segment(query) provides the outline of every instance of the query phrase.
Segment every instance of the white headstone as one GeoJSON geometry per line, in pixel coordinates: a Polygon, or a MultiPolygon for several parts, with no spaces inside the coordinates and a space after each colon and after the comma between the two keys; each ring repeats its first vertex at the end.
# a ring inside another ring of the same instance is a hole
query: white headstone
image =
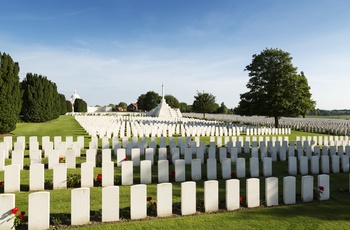
{"type": "Polygon", "coordinates": [[[210,180],[216,180],[217,178],[217,163],[216,159],[212,158],[208,159],[207,160],[207,179],[210,180]]]}
{"type": "Polygon", "coordinates": [[[293,176],[287,176],[283,178],[283,203],[287,205],[290,204],[295,204],[296,202],[296,178],[293,176]]]}
{"type": "Polygon", "coordinates": [[[60,163],[53,166],[53,189],[62,189],[67,188],[67,168],[65,163],[60,163]]]}
{"type": "Polygon", "coordinates": [[[50,193],[48,192],[36,192],[28,195],[28,229],[49,229],[50,225],[50,193]]]}
{"type": "Polygon", "coordinates": [[[201,166],[201,160],[199,159],[193,159],[191,165],[191,176],[193,181],[197,181],[202,179],[201,166]]]}
{"type": "Polygon", "coordinates": [[[132,220],[146,218],[147,216],[147,189],[146,185],[145,185],[139,184],[141,185],[134,185],[130,187],[130,217],[132,220]]]}
{"type": "Polygon", "coordinates": [[[110,186],[102,188],[102,222],[118,221],[119,219],[119,186],[110,186]]]}
{"type": "Polygon", "coordinates": [[[218,190],[219,192],[219,185],[218,181],[214,180],[204,181],[204,204],[205,212],[213,212],[218,211],[219,195],[218,190]]]}
{"type": "MultiPolygon", "coordinates": [[[[109,186],[113,186],[114,184],[114,162],[110,161],[112,162],[102,162],[102,186],[104,187],[109,186]]],[[[122,167],[122,183],[123,181],[123,166],[125,163],[130,167],[131,164],[131,177],[132,179],[132,162],[130,161],[124,161],[122,167]]],[[[127,174],[130,176],[128,173],[130,173],[129,171],[125,174],[127,174]]],[[[128,185],[130,185],[129,183],[128,185]]]]}
{"type": "Polygon", "coordinates": [[[81,187],[93,187],[94,185],[94,164],[91,162],[84,162],[82,163],[81,164],[81,187]]]}
{"type": "Polygon", "coordinates": [[[20,190],[20,166],[17,164],[13,165],[9,165],[5,166],[4,175],[4,182],[5,180],[4,187],[4,192],[6,193],[15,192],[19,192],[20,190]]]}
{"type": "Polygon", "coordinates": [[[89,224],[90,222],[90,189],[88,188],[77,188],[71,190],[71,225],[80,225],[89,224]]]}
{"type": "Polygon", "coordinates": [[[301,198],[303,202],[311,202],[313,199],[313,193],[314,189],[313,182],[313,177],[311,176],[302,176],[301,181],[301,198]]]}
{"type": "Polygon", "coordinates": [[[140,180],[141,184],[148,184],[152,183],[152,162],[149,160],[142,160],[140,166],[140,180]]]}
{"type": "Polygon", "coordinates": [[[237,158],[236,167],[236,174],[237,178],[242,178],[246,177],[246,171],[245,158],[237,158]]]}
{"type": "Polygon", "coordinates": [[[278,188],[278,178],[276,177],[268,177],[270,178],[265,178],[265,190],[266,206],[276,206],[279,204],[278,199],[279,199],[278,188]]]}
{"type": "Polygon", "coordinates": [[[247,204],[248,208],[256,207],[260,206],[260,180],[257,178],[251,178],[246,180],[246,192],[247,204]]]}
{"type": "Polygon", "coordinates": [[[157,184],[157,215],[158,217],[162,217],[171,216],[172,214],[172,184],[170,183],[160,183],[162,184],[157,184]]]}
{"type": "Polygon", "coordinates": [[[196,213],[196,183],[194,182],[182,182],[181,185],[181,214],[184,215],[190,215],[196,213]]]}
{"type": "Polygon", "coordinates": [[[44,190],[44,164],[33,164],[31,165],[30,166],[30,180],[29,187],[30,191],[44,190]]]}
{"type": "Polygon", "coordinates": [[[229,179],[231,180],[226,180],[226,190],[225,188],[226,195],[225,193],[226,201],[226,206],[227,210],[235,210],[240,208],[240,181],[237,179],[229,179]]]}
{"type": "Polygon", "coordinates": [[[169,164],[168,160],[162,160],[158,161],[158,183],[169,182],[169,164]]]}

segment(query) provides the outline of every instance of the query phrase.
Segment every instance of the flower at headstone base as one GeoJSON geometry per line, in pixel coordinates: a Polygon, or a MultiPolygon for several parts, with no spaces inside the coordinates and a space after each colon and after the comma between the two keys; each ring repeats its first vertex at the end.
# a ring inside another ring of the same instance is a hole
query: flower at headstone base
{"type": "Polygon", "coordinates": [[[12,228],[16,229],[17,227],[21,225],[24,220],[23,221],[25,213],[24,211],[21,211],[19,215],[17,216],[16,214],[18,213],[19,209],[18,207],[14,207],[11,211],[14,216],[10,218],[14,220],[12,228]]]}
{"type": "Polygon", "coordinates": [[[321,195],[322,193],[323,195],[324,187],[325,186],[320,186],[318,187],[314,187],[313,192],[314,190],[314,196],[318,198],[316,199],[319,199],[320,201],[321,195]]]}
{"type": "Polygon", "coordinates": [[[243,200],[242,196],[239,197],[240,202],[244,201],[243,200]]]}
{"type": "Polygon", "coordinates": [[[62,163],[64,163],[65,160],[62,156],[60,159],[59,157],[59,162],[62,163]]]}
{"type": "Polygon", "coordinates": [[[4,181],[0,181],[0,187],[3,187],[4,183],[4,181]]]}
{"type": "Polygon", "coordinates": [[[147,197],[147,203],[148,201],[147,206],[148,215],[149,214],[155,214],[156,208],[156,202],[152,202],[152,197],[147,197]]]}
{"type": "Polygon", "coordinates": [[[175,170],[172,170],[169,175],[170,179],[170,181],[174,181],[175,179],[175,170]]]}
{"type": "Polygon", "coordinates": [[[231,178],[234,178],[235,176],[235,172],[231,172],[231,178]]]}
{"type": "Polygon", "coordinates": [[[16,215],[15,214],[19,211],[18,207],[15,207],[11,210],[12,214],[16,215]]]}
{"type": "Polygon", "coordinates": [[[23,219],[24,215],[25,215],[25,212],[23,210],[18,217],[19,219],[23,219]]]}
{"type": "Polygon", "coordinates": [[[94,186],[100,187],[101,185],[102,187],[102,174],[98,174],[94,180],[94,186]]]}

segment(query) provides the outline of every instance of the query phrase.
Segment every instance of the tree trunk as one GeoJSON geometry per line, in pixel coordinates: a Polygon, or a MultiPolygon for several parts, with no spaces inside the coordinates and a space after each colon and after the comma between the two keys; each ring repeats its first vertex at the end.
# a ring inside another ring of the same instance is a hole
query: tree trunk
{"type": "Polygon", "coordinates": [[[275,121],[275,128],[278,128],[279,126],[279,118],[276,116],[274,117],[275,121]]]}

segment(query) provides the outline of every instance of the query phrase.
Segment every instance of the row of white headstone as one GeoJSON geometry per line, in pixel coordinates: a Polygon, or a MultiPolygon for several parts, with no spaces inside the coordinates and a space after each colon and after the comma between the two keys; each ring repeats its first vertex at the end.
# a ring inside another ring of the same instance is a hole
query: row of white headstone
{"type": "MultiPolygon", "coordinates": [[[[256,178],[251,178],[246,180],[246,188],[245,201],[240,196],[240,181],[237,179],[226,180],[225,195],[226,210],[235,210],[240,208],[240,203],[244,202],[248,208],[257,207],[261,205],[260,189],[260,179],[256,178]]],[[[29,194],[28,202],[28,229],[48,229],[50,221],[50,192],[36,192],[29,194]]],[[[71,190],[71,225],[81,225],[90,223],[90,188],[78,188],[71,190]]],[[[301,179],[301,202],[310,202],[316,198],[320,200],[328,200],[330,196],[330,190],[329,175],[317,175],[317,186],[314,186],[314,180],[313,176],[303,176],[301,179]],[[315,190],[318,197],[314,197],[315,190]]],[[[120,195],[118,186],[108,186],[102,188],[102,222],[114,221],[118,221],[120,217],[119,209],[119,203],[120,195]]],[[[132,220],[137,219],[142,219],[147,217],[147,207],[150,203],[147,200],[147,185],[134,185],[130,187],[130,217],[132,220]]],[[[173,192],[171,183],[162,183],[157,184],[156,205],[157,217],[171,216],[173,213],[173,192]]],[[[190,181],[181,183],[181,215],[191,215],[197,212],[196,206],[197,198],[196,182],[190,181]]],[[[214,212],[219,210],[219,182],[215,180],[204,181],[204,208],[207,213],[214,212]]],[[[1,221],[0,225],[1,229],[10,229],[13,225],[13,215],[11,211],[15,206],[15,194],[0,194],[0,211],[1,221]]],[[[269,177],[265,179],[265,196],[266,206],[279,206],[279,182],[277,177],[269,177]]],[[[292,176],[283,177],[283,203],[287,205],[296,204],[296,178],[292,176]]]]}
{"type": "MultiPolygon", "coordinates": [[[[223,179],[230,179],[233,177],[242,178],[246,177],[246,169],[249,165],[250,178],[261,177],[259,159],[256,157],[251,157],[247,166],[245,158],[237,158],[235,164],[235,172],[232,171],[232,161],[228,158],[222,158],[220,162],[222,171],[218,172],[217,160],[213,158],[206,159],[206,179],[210,180],[223,179]]],[[[121,166],[121,185],[134,185],[134,166],[140,166],[140,184],[148,184],[152,183],[152,168],[153,162],[150,160],[143,160],[137,159],[138,164],[135,164],[135,159],[126,161],[124,157],[119,163],[121,166]]],[[[345,172],[349,172],[349,156],[345,155],[341,158],[336,155],[330,157],[328,156],[311,156],[311,174],[319,174],[320,172],[324,174],[345,172]]],[[[158,172],[157,177],[158,183],[168,182],[172,180],[179,182],[186,181],[186,159],[176,159],[174,162],[174,173],[169,170],[169,160],[158,160],[157,165],[158,172]]],[[[75,168],[75,157],[70,158],[66,157],[67,163],[58,163],[53,165],[53,189],[60,189],[67,188],[67,168],[75,168]]],[[[4,193],[20,192],[20,165],[16,164],[4,166],[4,193]]],[[[45,173],[44,164],[36,163],[30,165],[29,174],[29,191],[44,190],[45,173]]],[[[288,174],[297,176],[298,172],[302,175],[307,175],[310,173],[309,166],[309,160],[305,155],[299,158],[295,157],[288,157],[288,174]]],[[[107,154],[107,159],[102,160],[102,186],[111,186],[115,184],[115,164],[111,159],[111,155],[107,154]]],[[[94,167],[96,166],[94,162],[85,162],[81,164],[81,187],[94,187],[94,167]]],[[[191,159],[191,180],[196,181],[202,180],[203,176],[202,174],[203,166],[201,159],[191,159]]],[[[262,159],[262,176],[269,177],[273,175],[273,160],[269,156],[262,159]]]]}
{"type": "Polygon", "coordinates": [[[267,127],[248,129],[244,126],[240,126],[236,125],[213,121],[209,121],[187,118],[178,118],[175,120],[144,117],[133,117],[133,118],[122,116],[89,116],[91,115],[81,116],[78,115],[74,117],[84,129],[91,135],[95,135],[97,134],[111,138],[112,136],[123,137],[121,136],[133,137],[154,136],[161,137],[169,137],[178,134],[182,136],[232,136],[239,135],[242,131],[247,132],[247,135],[266,135],[291,134],[291,128],[267,128],[267,127]]]}

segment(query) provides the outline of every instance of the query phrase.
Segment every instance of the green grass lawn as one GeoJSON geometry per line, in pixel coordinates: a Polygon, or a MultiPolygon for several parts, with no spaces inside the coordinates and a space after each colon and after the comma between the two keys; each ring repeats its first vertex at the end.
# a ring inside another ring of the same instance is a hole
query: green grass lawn
{"type": "MultiPolygon", "coordinates": [[[[300,175],[297,176],[297,205],[282,205],[282,178],[287,175],[287,162],[273,162],[273,176],[279,177],[279,186],[280,206],[272,207],[247,208],[243,207],[235,211],[224,211],[225,193],[225,180],[219,180],[220,190],[219,188],[220,211],[216,213],[205,214],[202,205],[204,194],[204,181],[196,181],[197,191],[197,214],[189,216],[181,216],[179,211],[175,211],[172,218],[159,218],[151,216],[143,220],[131,221],[128,217],[130,190],[130,186],[120,186],[120,211],[121,221],[113,223],[100,223],[100,217],[102,191],[101,187],[90,188],[91,208],[91,219],[94,220],[91,225],[76,227],[67,225],[70,211],[70,199],[71,189],[55,190],[50,190],[50,207],[51,219],[55,222],[57,228],[102,229],[182,229],[186,228],[195,229],[350,229],[350,214],[349,173],[330,174],[331,190],[330,189],[331,199],[327,201],[315,201],[308,203],[302,203],[300,197],[300,175]],[[62,225],[57,225],[60,220],[62,225]]],[[[37,136],[40,142],[42,136],[62,136],[75,136],[85,136],[85,147],[87,147],[89,138],[85,132],[71,116],[62,116],[58,119],[50,122],[30,124],[26,123],[19,123],[13,133],[14,139],[18,136],[37,136]]],[[[29,181],[29,170],[21,170],[21,192],[16,193],[16,205],[22,210],[27,211],[28,207],[29,181]]],[[[157,169],[155,165],[152,169],[153,184],[147,185],[147,195],[156,200],[157,169]]],[[[180,203],[180,183],[173,183],[173,202],[175,206],[180,203]]],[[[295,140],[296,136],[317,136],[322,134],[317,134],[293,131],[288,140],[295,140]]],[[[245,197],[245,185],[246,179],[240,179],[240,194],[245,197]]],[[[140,180],[139,167],[134,167],[134,182],[136,183],[140,180]]],[[[260,192],[263,202],[264,192],[264,177],[260,177],[260,192]]],[[[52,181],[52,170],[45,170],[45,180],[52,181]]],[[[191,180],[190,167],[186,165],[186,179],[191,180]]],[[[68,174],[80,174],[80,168],[68,170],[68,174]]],[[[120,181],[120,168],[115,168],[115,179],[120,181]]],[[[85,161],[84,157],[77,159],[77,165],[85,161]]],[[[209,142],[209,137],[201,137],[201,141],[209,142]]],[[[206,175],[206,164],[202,168],[202,175],[206,175]]],[[[95,168],[95,175],[101,172],[101,168],[95,168]]],[[[3,172],[0,172],[0,181],[3,181],[3,172]]],[[[25,165],[29,165],[29,159],[25,158],[25,165]]],[[[314,183],[317,184],[317,176],[314,174],[314,183]]],[[[12,160],[8,159],[5,164],[10,164],[12,160]]],[[[235,165],[232,163],[232,171],[235,171],[235,165]]],[[[246,153],[239,156],[248,158],[246,153]]],[[[175,167],[170,164],[170,171],[175,167]]],[[[247,175],[249,175],[249,167],[247,166],[247,175]]],[[[260,163],[260,170],[262,173],[262,164],[260,163]]],[[[220,168],[218,164],[218,173],[220,168]]]]}

